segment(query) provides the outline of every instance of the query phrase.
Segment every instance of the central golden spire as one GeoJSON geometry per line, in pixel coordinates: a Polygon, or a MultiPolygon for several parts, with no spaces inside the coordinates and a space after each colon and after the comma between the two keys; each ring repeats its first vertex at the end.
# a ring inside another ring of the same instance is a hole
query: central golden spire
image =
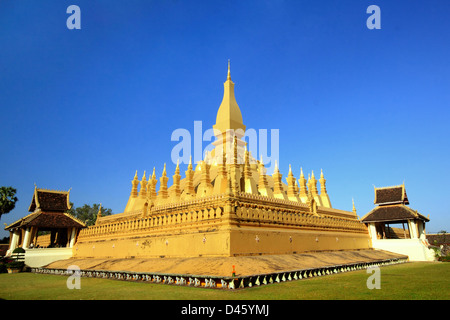
{"type": "Polygon", "coordinates": [[[231,79],[230,68],[230,61],[228,61],[228,68],[227,79],[224,84],[224,92],[223,99],[219,108],[216,119],[216,123],[212,128],[219,130],[223,133],[230,129],[235,130],[241,129],[244,133],[246,128],[243,122],[242,115],[239,107],[236,101],[234,91],[234,84],[231,79]]]}

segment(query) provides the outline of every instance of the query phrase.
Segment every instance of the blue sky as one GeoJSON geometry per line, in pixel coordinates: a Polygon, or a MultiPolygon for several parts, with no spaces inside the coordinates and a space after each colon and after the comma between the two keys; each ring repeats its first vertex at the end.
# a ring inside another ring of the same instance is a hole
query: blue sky
{"type": "MultiPolygon", "coordinates": [[[[310,1],[248,0],[244,1],[132,0],[124,1],[0,0],[0,166],[0,184],[17,188],[19,201],[15,209],[0,220],[8,224],[27,214],[35,183],[41,188],[71,190],[71,200],[77,205],[100,203],[118,213],[123,211],[128,199],[135,170],[142,176],[144,169],[148,173],[155,167],[159,176],[165,162],[170,177],[175,169],[169,157],[176,142],[171,141],[171,133],[178,128],[193,130],[194,121],[203,121],[204,131],[213,125],[222,97],[228,59],[231,59],[231,72],[237,100],[248,128],[280,130],[280,170],[286,178],[290,163],[297,179],[301,166],[305,172],[324,170],[328,191],[333,207],[351,211],[353,197],[360,217],[373,208],[374,188],[405,183],[411,207],[431,217],[426,232],[450,231],[450,214],[448,206],[450,113],[450,26],[448,1],[310,1]],[[81,10],[81,30],[70,30],[66,28],[67,6],[77,4],[81,10]],[[374,3],[381,8],[381,30],[368,30],[366,8],[374,3]]],[[[9,234],[1,228],[0,237],[9,234]]]]}

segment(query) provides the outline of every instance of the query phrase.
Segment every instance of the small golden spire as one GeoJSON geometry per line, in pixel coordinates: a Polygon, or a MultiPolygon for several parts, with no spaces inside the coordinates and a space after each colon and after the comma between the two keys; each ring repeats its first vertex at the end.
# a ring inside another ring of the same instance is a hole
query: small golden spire
{"type": "Polygon", "coordinates": [[[136,171],[133,181],[132,179],[132,184],[131,197],[136,198],[138,195],[138,190],[137,192],[139,182],[137,174],[138,174],[136,169],[136,171]]]}
{"type": "Polygon", "coordinates": [[[327,193],[325,184],[326,182],[325,178],[324,177],[323,171],[321,168],[321,173],[319,181],[321,186],[321,194],[324,195],[327,193]]]}
{"type": "Polygon", "coordinates": [[[151,179],[151,181],[149,177],[150,189],[148,189],[148,193],[149,197],[151,200],[155,200],[157,196],[156,187],[158,181],[156,177],[155,171],[155,167],[154,166],[151,179]]]}
{"type": "Polygon", "coordinates": [[[277,165],[277,160],[275,160],[275,163],[274,174],[277,173],[279,173],[278,164],[277,165]]]}
{"type": "Polygon", "coordinates": [[[188,166],[188,169],[192,170],[193,166],[192,168],[192,156],[191,154],[188,166]]]}
{"type": "Polygon", "coordinates": [[[317,184],[317,180],[315,178],[313,170],[312,169],[310,180],[310,190],[313,196],[314,195],[318,195],[317,184]]]}
{"type": "Polygon", "coordinates": [[[141,186],[140,190],[139,195],[140,198],[145,199],[147,196],[147,185],[146,176],[146,172],[145,170],[141,181],[141,186]]]}
{"type": "Polygon", "coordinates": [[[274,172],[272,175],[274,185],[273,188],[273,193],[275,198],[285,199],[286,201],[287,197],[286,194],[284,192],[282,184],[282,175],[279,171],[277,162],[275,159],[275,167],[274,172]]]}
{"type": "Polygon", "coordinates": [[[228,59],[228,67],[227,80],[231,80],[230,69],[230,59],[228,59]]]}
{"type": "Polygon", "coordinates": [[[259,176],[258,187],[258,191],[261,195],[269,197],[273,197],[273,192],[271,188],[269,188],[267,178],[265,172],[265,168],[264,166],[262,154],[260,156],[260,160],[258,170],[259,176]]]}
{"type": "Polygon", "coordinates": [[[177,165],[175,170],[175,174],[173,176],[173,196],[177,199],[179,198],[181,194],[180,181],[181,177],[179,173],[180,173],[179,164],[179,158],[177,161],[177,165]]]}
{"type": "Polygon", "coordinates": [[[297,196],[296,184],[296,180],[292,173],[291,164],[289,164],[289,168],[288,177],[286,178],[288,186],[287,195],[290,201],[300,201],[298,197],[297,196]]]}
{"type": "Polygon", "coordinates": [[[177,159],[177,163],[175,171],[176,174],[179,174],[180,171],[179,166],[179,159],[177,159]]]}
{"type": "Polygon", "coordinates": [[[246,178],[250,179],[252,175],[250,164],[250,154],[248,150],[247,151],[247,146],[245,146],[245,153],[244,170],[244,178],[246,178]]]}
{"type": "Polygon", "coordinates": [[[99,208],[97,215],[95,224],[97,224],[99,219],[102,217],[101,212],[102,206],[101,202],[99,208]]]}
{"type": "Polygon", "coordinates": [[[308,194],[307,183],[301,166],[300,180],[299,178],[300,188],[300,196],[304,199],[306,198],[308,194]]]}
{"type": "Polygon", "coordinates": [[[185,190],[187,194],[193,197],[194,195],[195,197],[195,191],[193,183],[194,170],[193,172],[192,167],[193,169],[192,162],[192,156],[190,156],[190,159],[187,170],[185,171],[186,181],[185,190]]]}
{"type": "Polygon", "coordinates": [[[163,171],[162,176],[160,179],[160,187],[158,195],[161,199],[167,199],[168,197],[167,183],[169,179],[168,177],[167,179],[166,168],[166,164],[164,164],[164,168],[163,171]]]}

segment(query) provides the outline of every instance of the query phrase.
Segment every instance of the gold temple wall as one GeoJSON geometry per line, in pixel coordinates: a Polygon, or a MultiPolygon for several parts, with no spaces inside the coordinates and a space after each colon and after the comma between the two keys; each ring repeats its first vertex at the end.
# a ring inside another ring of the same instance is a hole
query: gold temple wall
{"type": "Polygon", "coordinates": [[[316,213],[309,212],[307,205],[286,200],[274,199],[241,193],[237,196],[219,195],[178,203],[156,206],[146,216],[142,210],[105,217],[97,224],[81,231],[74,249],[74,257],[118,258],[141,257],[178,257],[223,256],[296,253],[308,251],[370,249],[370,242],[366,227],[350,212],[319,207],[316,213]],[[231,213],[227,215],[227,207],[231,213]]]}

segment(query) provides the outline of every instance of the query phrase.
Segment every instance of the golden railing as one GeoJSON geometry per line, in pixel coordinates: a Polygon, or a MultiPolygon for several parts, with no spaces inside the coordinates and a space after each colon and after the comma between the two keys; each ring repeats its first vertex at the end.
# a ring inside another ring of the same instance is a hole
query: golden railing
{"type": "MultiPolygon", "coordinates": [[[[223,217],[226,195],[215,195],[209,197],[199,198],[177,203],[169,203],[153,207],[147,215],[141,210],[101,218],[100,223],[82,230],[80,234],[80,239],[110,235],[131,234],[145,232],[178,225],[187,227],[205,222],[219,221],[223,217]]],[[[310,213],[307,204],[286,200],[269,198],[256,195],[241,194],[233,197],[233,211],[232,218],[238,223],[274,224],[304,228],[347,231],[361,233],[366,233],[368,228],[355,217],[342,216],[345,211],[321,208],[320,214],[310,213]],[[323,214],[329,211],[329,215],[323,214]]]]}

